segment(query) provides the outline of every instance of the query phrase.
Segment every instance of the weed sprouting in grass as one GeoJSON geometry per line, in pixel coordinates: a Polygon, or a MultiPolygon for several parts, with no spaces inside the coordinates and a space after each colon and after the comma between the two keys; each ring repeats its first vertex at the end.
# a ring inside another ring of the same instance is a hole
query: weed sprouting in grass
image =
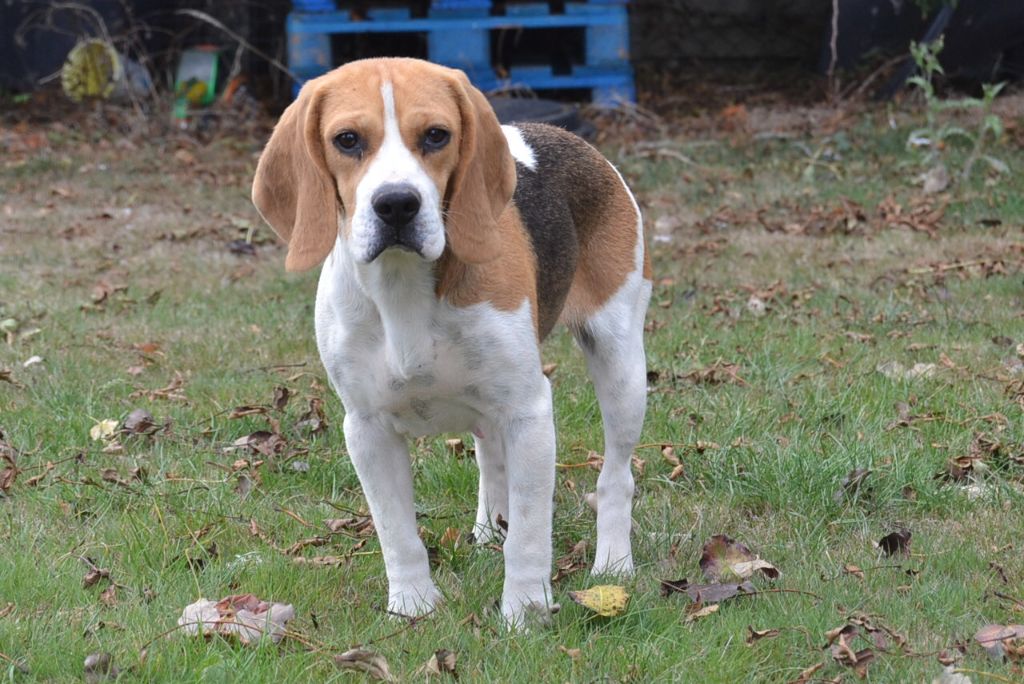
{"type": "Polygon", "coordinates": [[[910,52],[920,72],[907,81],[917,87],[925,101],[925,125],[912,131],[907,138],[907,148],[925,149],[921,164],[928,168],[934,168],[948,156],[948,148],[958,138],[968,144],[970,151],[962,165],[959,176],[962,181],[969,181],[974,164],[980,160],[986,161],[995,172],[1002,174],[1009,173],[1009,167],[1005,161],[984,152],[991,143],[998,140],[1005,130],[1002,119],[991,111],[993,103],[1006,84],[984,84],[982,98],[970,97],[944,99],[937,96],[934,82],[937,76],[943,75],[944,71],[939,61],[939,55],[944,46],[942,36],[931,43],[911,43],[910,52]],[[964,127],[952,118],[950,113],[978,111],[978,121],[973,130],[964,127]]]}

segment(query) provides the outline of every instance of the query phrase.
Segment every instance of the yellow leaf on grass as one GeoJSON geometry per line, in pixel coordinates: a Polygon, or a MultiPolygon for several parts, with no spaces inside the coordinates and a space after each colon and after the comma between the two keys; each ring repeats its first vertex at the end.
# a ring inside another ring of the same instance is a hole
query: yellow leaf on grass
{"type": "MultiPolygon", "coordinates": [[[[687,613],[685,620],[685,622],[689,623],[708,616],[718,611],[720,604],[715,603],[711,604],[705,605],[687,613]]],[[[694,604],[696,607],[698,604],[694,604]]]]}
{"type": "Polygon", "coordinates": [[[622,586],[614,585],[599,585],[586,590],[569,592],[570,599],[601,616],[612,617],[621,614],[625,609],[629,600],[629,595],[622,586]]]}
{"type": "Polygon", "coordinates": [[[118,421],[110,419],[100,421],[90,428],[90,436],[92,440],[97,441],[110,438],[114,435],[119,425],[118,421]]]}

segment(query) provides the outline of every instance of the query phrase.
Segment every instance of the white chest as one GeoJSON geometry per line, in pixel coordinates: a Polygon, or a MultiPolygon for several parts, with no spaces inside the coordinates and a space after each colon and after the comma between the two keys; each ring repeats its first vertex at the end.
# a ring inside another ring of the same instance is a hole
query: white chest
{"type": "Polygon", "coordinates": [[[429,271],[424,274],[412,257],[397,253],[389,262],[382,256],[372,273],[361,273],[343,259],[330,259],[325,266],[317,293],[316,322],[318,346],[327,372],[347,411],[377,417],[404,435],[413,436],[459,431],[487,432],[489,425],[536,396],[537,381],[541,380],[539,355],[529,306],[526,300],[517,311],[503,312],[486,303],[457,308],[435,297],[429,271]]]}

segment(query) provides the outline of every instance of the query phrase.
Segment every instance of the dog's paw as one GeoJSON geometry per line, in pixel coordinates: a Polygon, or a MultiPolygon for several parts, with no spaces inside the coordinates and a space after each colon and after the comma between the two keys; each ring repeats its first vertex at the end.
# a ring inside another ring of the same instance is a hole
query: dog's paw
{"type": "Polygon", "coordinates": [[[591,570],[591,575],[604,575],[626,578],[634,576],[634,568],[631,551],[629,549],[617,551],[610,550],[602,552],[600,546],[595,557],[595,562],[591,570]]]}
{"type": "Polygon", "coordinates": [[[494,543],[499,544],[503,543],[506,534],[504,529],[500,527],[500,523],[493,523],[489,521],[486,523],[478,523],[474,524],[473,533],[473,538],[476,544],[490,544],[494,543]]]}
{"type": "Polygon", "coordinates": [[[420,617],[433,611],[443,601],[443,596],[432,582],[428,580],[424,583],[414,584],[394,585],[389,588],[388,612],[396,616],[407,617],[420,617]]]}
{"type": "Polygon", "coordinates": [[[552,602],[550,584],[546,581],[526,586],[518,586],[506,584],[502,598],[502,616],[507,627],[513,631],[527,630],[532,626],[548,626],[551,622],[552,616],[559,611],[560,606],[552,602]]]}

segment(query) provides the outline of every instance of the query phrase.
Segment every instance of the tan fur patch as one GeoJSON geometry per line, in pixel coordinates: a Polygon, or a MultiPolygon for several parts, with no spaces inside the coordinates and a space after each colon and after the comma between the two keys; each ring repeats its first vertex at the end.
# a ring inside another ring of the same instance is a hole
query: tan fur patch
{"type": "MultiPolygon", "coordinates": [[[[565,323],[585,320],[604,305],[621,287],[629,274],[635,271],[635,253],[638,217],[636,208],[618,175],[610,165],[595,151],[594,158],[588,159],[586,164],[590,177],[588,187],[579,190],[593,199],[582,204],[593,209],[577,217],[580,252],[578,265],[561,318],[565,323]]],[[[647,279],[651,277],[649,256],[644,249],[643,277],[647,279]]]]}
{"type": "Polygon", "coordinates": [[[530,242],[516,207],[511,204],[502,215],[498,223],[499,239],[502,246],[500,254],[496,259],[486,264],[469,264],[458,259],[447,249],[437,264],[435,272],[437,277],[436,292],[438,297],[458,307],[465,307],[485,301],[489,302],[502,311],[513,311],[519,309],[525,299],[529,300],[535,331],[537,327],[536,261],[530,242]]]}

